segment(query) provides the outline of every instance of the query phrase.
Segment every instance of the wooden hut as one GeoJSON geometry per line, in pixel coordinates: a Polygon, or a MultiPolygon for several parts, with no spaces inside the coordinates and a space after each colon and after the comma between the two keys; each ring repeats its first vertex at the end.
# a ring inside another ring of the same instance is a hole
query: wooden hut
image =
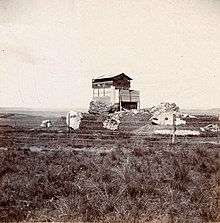
{"type": "Polygon", "coordinates": [[[136,109],[141,106],[140,105],[140,92],[136,90],[132,90],[130,89],[131,85],[131,80],[133,79],[123,73],[116,75],[105,75],[92,79],[93,96],[93,100],[98,101],[107,101],[112,103],[113,104],[118,103],[122,108],[129,109],[136,109]]]}

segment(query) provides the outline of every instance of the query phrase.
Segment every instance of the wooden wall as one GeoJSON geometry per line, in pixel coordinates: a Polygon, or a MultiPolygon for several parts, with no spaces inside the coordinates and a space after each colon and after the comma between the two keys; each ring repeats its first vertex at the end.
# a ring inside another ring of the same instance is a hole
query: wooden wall
{"type": "Polygon", "coordinates": [[[120,91],[121,97],[121,101],[124,102],[140,102],[140,92],[135,90],[122,90],[120,91]]]}
{"type": "Polygon", "coordinates": [[[128,90],[130,87],[130,81],[127,77],[123,75],[119,75],[119,76],[113,78],[113,85],[114,85],[116,89],[124,89],[128,90]]]}
{"type": "Polygon", "coordinates": [[[126,76],[122,74],[111,78],[95,79],[93,80],[92,85],[93,88],[98,88],[102,87],[100,88],[106,87],[115,86],[116,89],[124,89],[128,90],[130,87],[130,79],[126,76]]]}

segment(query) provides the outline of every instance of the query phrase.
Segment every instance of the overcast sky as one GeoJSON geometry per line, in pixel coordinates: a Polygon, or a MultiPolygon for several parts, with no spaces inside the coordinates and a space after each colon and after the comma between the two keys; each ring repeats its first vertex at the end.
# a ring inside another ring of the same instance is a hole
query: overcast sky
{"type": "Polygon", "coordinates": [[[80,107],[87,108],[89,103],[92,98],[91,79],[104,74],[118,74],[123,72],[132,78],[132,88],[141,92],[141,107],[150,107],[163,101],[174,102],[181,108],[207,108],[220,107],[220,0],[85,0],[0,0],[0,106],[39,107],[80,107]]]}

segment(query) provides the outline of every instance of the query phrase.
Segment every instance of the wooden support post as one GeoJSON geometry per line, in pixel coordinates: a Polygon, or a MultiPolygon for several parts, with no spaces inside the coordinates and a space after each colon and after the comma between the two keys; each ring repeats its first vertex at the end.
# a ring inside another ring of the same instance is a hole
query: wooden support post
{"type": "Polygon", "coordinates": [[[220,132],[219,134],[220,130],[219,132],[220,119],[220,115],[218,112],[218,116],[217,127],[217,143],[220,143],[220,132]]]}
{"type": "Polygon", "coordinates": [[[139,98],[138,105],[140,111],[140,92],[139,94],[139,98]]]}
{"type": "Polygon", "coordinates": [[[121,89],[119,89],[119,109],[121,112],[122,108],[121,95],[121,89]]]}
{"type": "Polygon", "coordinates": [[[176,116],[177,115],[173,114],[173,129],[172,140],[172,144],[176,143],[175,142],[175,138],[176,128],[176,116]]]}
{"type": "Polygon", "coordinates": [[[69,125],[70,127],[70,113],[68,113],[67,118],[67,131],[69,134],[70,129],[69,125]]]}

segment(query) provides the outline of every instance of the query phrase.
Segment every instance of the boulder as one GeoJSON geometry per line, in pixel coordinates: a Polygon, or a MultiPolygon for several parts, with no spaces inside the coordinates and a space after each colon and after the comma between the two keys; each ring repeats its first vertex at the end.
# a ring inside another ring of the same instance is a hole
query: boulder
{"type": "Polygon", "coordinates": [[[112,114],[110,114],[108,115],[106,120],[103,123],[103,127],[107,129],[113,130],[117,130],[120,123],[120,119],[123,115],[124,112],[122,111],[120,112],[116,112],[112,114]]]}
{"type": "Polygon", "coordinates": [[[200,130],[204,132],[218,132],[219,130],[219,126],[216,124],[210,124],[204,127],[201,127],[200,130]]]}
{"type": "Polygon", "coordinates": [[[83,117],[81,113],[79,112],[72,111],[68,112],[68,113],[66,117],[66,122],[68,127],[74,130],[79,129],[79,128],[81,121],[82,117],[83,117]]]}
{"type": "Polygon", "coordinates": [[[48,128],[52,126],[52,122],[49,120],[44,120],[42,121],[40,126],[43,127],[48,128]]]}
{"type": "Polygon", "coordinates": [[[112,112],[113,105],[109,102],[103,101],[91,101],[90,103],[90,107],[88,112],[91,114],[104,114],[112,112]]]}

